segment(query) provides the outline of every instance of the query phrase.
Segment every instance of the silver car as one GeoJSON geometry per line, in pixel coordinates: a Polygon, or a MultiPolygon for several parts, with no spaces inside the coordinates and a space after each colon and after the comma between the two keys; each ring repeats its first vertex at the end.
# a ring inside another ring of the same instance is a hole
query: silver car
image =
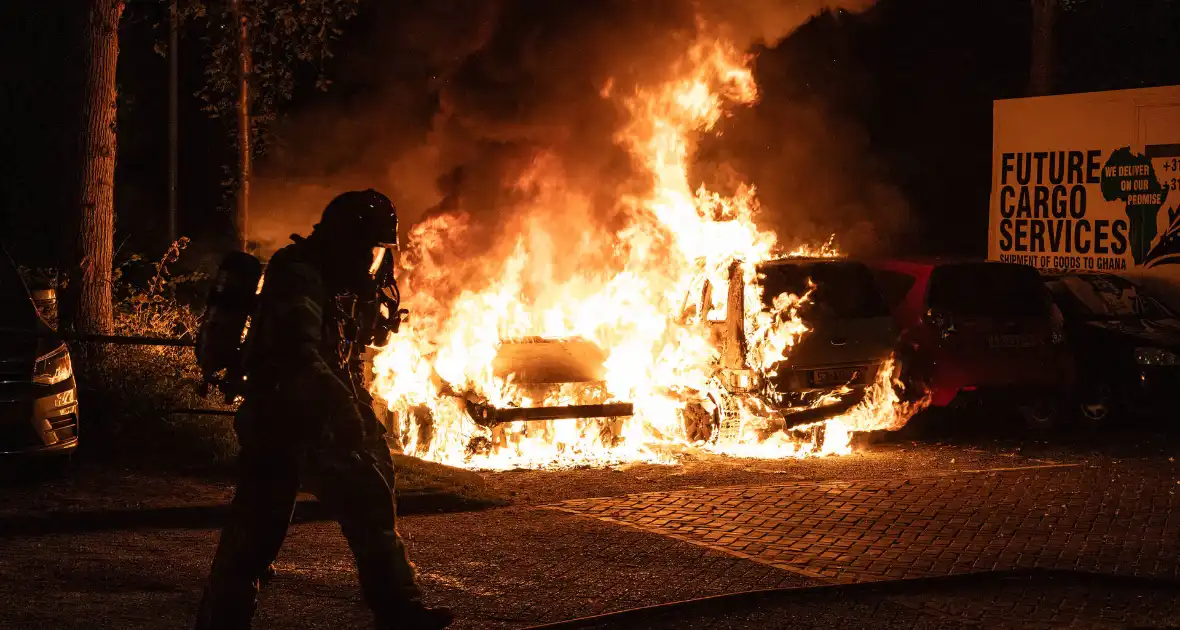
{"type": "Polygon", "coordinates": [[[64,342],[53,337],[53,331],[40,315],[15,267],[5,255],[0,255],[0,455],[44,453],[68,454],[77,447],[79,438],[77,393],[69,349],[64,342]]]}

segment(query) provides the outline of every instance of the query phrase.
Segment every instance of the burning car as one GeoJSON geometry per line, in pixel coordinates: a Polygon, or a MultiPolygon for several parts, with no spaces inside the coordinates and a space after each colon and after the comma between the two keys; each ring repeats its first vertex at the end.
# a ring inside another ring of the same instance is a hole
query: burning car
{"type": "MultiPolygon", "coordinates": [[[[508,422],[583,419],[607,419],[601,426],[605,441],[610,442],[619,434],[621,419],[633,415],[633,404],[625,402],[610,402],[605,381],[606,353],[593,342],[580,337],[552,338],[532,336],[505,340],[500,343],[492,366],[494,377],[510,383],[517,399],[536,402],[531,406],[513,406],[496,407],[486,400],[466,395],[464,401],[467,411],[476,424],[493,429],[492,438],[487,444],[477,441],[468,447],[475,453],[487,447],[498,447],[505,436],[496,428],[508,422]],[[577,404],[566,404],[570,400],[575,400],[577,404]]],[[[540,431],[549,428],[542,424],[540,431]]]]}
{"type": "Polygon", "coordinates": [[[753,404],[769,412],[768,430],[798,428],[843,413],[863,401],[867,387],[878,381],[879,373],[891,357],[898,336],[889,309],[868,268],[862,263],[840,258],[787,257],[757,264],[754,291],[762,302],[754,311],[783,313],[807,322],[790,349],[790,360],[761,361],[748,345],[759,342],[757,334],[751,339],[747,333],[746,285],[741,263],[735,263],[729,270],[728,287],[721,289],[704,280],[686,305],[685,318],[695,318],[711,328],[721,353],[715,376],[716,387],[705,407],[686,410],[686,429],[692,438],[710,440],[714,428],[720,428],[723,438],[738,429],[731,418],[734,405],[753,404]],[[784,311],[784,300],[797,302],[784,311]]]}
{"type": "Polygon", "coordinates": [[[837,259],[835,244],[806,243],[792,236],[793,252],[774,233],[756,225],[760,207],[754,185],[741,185],[726,195],[694,184],[690,170],[700,134],[712,132],[728,107],[755,103],[758,88],[744,54],[730,43],[705,35],[688,49],[668,80],[608,91],[627,118],[613,139],[642,176],[612,199],[596,177],[585,177],[557,154],[539,154],[506,174],[502,229],[482,239],[482,228],[458,195],[455,207],[429,215],[411,229],[399,271],[414,321],[374,355],[370,391],[385,404],[405,451],[440,463],[483,469],[501,469],[675,462],[688,448],[741,457],[785,458],[851,453],[852,433],[899,427],[913,408],[899,403],[890,381],[894,335],[887,311],[862,264],[837,259]]]}

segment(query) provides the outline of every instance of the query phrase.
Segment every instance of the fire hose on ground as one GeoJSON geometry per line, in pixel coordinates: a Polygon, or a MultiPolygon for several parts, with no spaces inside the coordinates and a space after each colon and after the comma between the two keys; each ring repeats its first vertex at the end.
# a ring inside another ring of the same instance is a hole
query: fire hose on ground
{"type": "Polygon", "coordinates": [[[1180,591],[1180,580],[1171,578],[1108,574],[1069,569],[1029,568],[1008,569],[905,579],[752,590],[685,600],[623,610],[528,627],[523,630],[564,630],[578,628],[609,627],[644,627],[662,616],[685,617],[711,615],[731,611],[747,610],[753,606],[764,603],[781,605],[790,601],[818,595],[830,595],[855,596],[859,595],[894,596],[932,589],[949,590],[993,580],[1038,579],[1066,579],[1089,582],[1100,587],[1122,586],[1138,588],[1180,591]]]}

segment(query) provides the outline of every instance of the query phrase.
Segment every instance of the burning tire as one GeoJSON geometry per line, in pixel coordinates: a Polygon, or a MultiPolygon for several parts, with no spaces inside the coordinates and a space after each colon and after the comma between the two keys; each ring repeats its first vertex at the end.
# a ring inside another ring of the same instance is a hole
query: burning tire
{"type": "Polygon", "coordinates": [[[719,440],[727,442],[738,442],[741,437],[741,404],[736,396],[722,395],[714,413],[718,436],[719,440]]]}
{"type": "Polygon", "coordinates": [[[810,443],[815,452],[819,452],[822,448],[826,435],[826,422],[819,422],[819,423],[786,429],[787,434],[791,436],[795,441],[802,443],[810,443]]]}
{"type": "Polygon", "coordinates": [[[915,367],[916,360],[912,353],[904,349],[895,350],[896,361],[892,380],[894,392],[902,403],[915,403],[922,399],[927,388],[920,378],[915,367]]]}
{"type": "Polygon", "coordinates": [[[693,401],[687,404],[681,412],[686,439],[691,443],[708,442],[714,435],[716,423],[715,415],[708,410],[702,402],[693,401]]]}
{"type": "Polygon", "coordinates": [[[741,434],[741,403],[735,396],[724,394],[716,395],[710,394],[707,399],[689,402],[680,412],[686,438],[691,443],[707,442],[712,443],[737,441],[741,434]]]}

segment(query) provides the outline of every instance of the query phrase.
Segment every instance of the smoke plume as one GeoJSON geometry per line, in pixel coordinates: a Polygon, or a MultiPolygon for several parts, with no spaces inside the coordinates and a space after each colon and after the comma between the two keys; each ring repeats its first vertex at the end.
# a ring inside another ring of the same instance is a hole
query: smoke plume
{"type": "MultiPolygon", "coordinates": [[[[614,137],[628,115],[617,100],[602,95],[660,81],[703,28],[727,37],[744,49],[773,48],[802,25],[825,11],[862,12],[872,0],[602,0],[579,2],[540,0],[438,0],[430,3],[372,3],[360,18],[367,44],[341,55],[335,89],[323,103],[291,116],[276,130],[282,144],[262,163],[253,191],[252,238],[271,251],[291,232],[307,233],[330,197],[347,189],[375,187],[394,199],[406,226],[440,211],[461,210],[472,216],[471,247],[494,242],[498,232],[521,229],[512,210],[522,204],[553,203],[555,219],[583,229],[610,230],[620,224],[618,198],[646,184],[614,137]],[[555,175],[562,177],[563,191],[548,190],[545,181],[555,175]]],[[[796,238],[823,240],[834,230],[845,247],[897,232],[905,219],[904,205],[885,181],[863,164],[866,141],[851,124],[830,119],[822,102],[793,102],[763,84],[764,95],[775,100],[727,120],[723,137],[704,146],[695,176],[714,185],[748,179],[760,189],[766,219],[788,243],[796,238]]]]}

